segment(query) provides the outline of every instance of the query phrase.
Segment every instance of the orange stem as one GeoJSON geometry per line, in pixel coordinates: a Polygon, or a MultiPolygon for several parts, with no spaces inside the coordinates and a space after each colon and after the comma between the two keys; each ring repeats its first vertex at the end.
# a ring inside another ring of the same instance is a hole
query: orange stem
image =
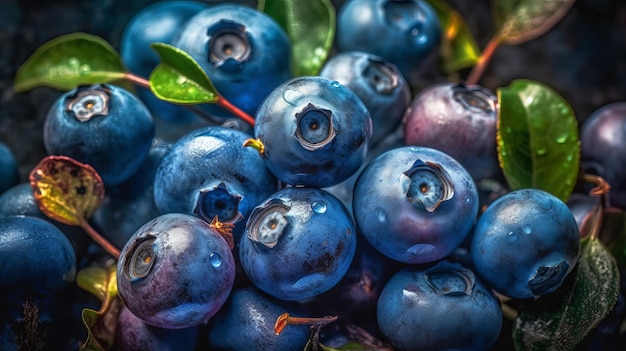
{"type": "Polygon", "coordinates": [[[119,260],[120,254],[120,250],[118,249],[107,240],[98,233],[87,221],[88,220],[83,219],[80,223],[80,227],[98,244],[108,253],[115,258],[119,260]]]}
{"type": "Polygon", "coordinates": [[[477,64],[473,68],[466,80],[466,84],[477,84],[480,79],[484,73],[496,50],[501,43],[500,37],[494,35],[490,40],[481,55],[477,64]]]}
{"type": "Polygon", "coordinates": [[[239,118],[246,122],[252,126],[254,126],[255,122],[254,118],[242,110],[232,104],[226,99],[223,96],[219,95],[217,101],[215,102],[239,118]]]}

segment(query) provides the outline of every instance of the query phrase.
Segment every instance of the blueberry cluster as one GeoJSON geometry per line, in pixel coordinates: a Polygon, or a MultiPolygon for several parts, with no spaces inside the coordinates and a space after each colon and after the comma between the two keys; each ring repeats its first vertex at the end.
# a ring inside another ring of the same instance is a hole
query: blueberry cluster
{"type": "MultiPolygon", "coordinates": [[[[253,129],[233,121],[234,115],[215,104],[190,109],[156,99],[146,90],[133,91],[115,83],[82,86],[61,95],[49,109],[42,136],[49,155],[64,155],[92,166],[100,174],[108,195],[89,221],[120,251],[115,277],[120,300],[110,342],[116,350],[303,350],[310,341],[310,327],[293,322],[278,336],[273,325],[283,312],[295,316],[338,315],[342,326],[317,335],[315,341],[339,347],[359,335],[366,346],[410,350],[489,350],[496,344],[503,326],[502,302],[509,299],[532,300],[556,292],[575,268],[580,251],[579,221],[567,204],[548,192],[532,188],[485,196],[481,182],[502,179],[496,152],[497,96],[478,84],[451,83],[433,84],[413,96],[410,88],[429,59],[436,55],[443,37],[435,10],[423,0],[357,0],[344,2],[337,16],[337,51],[316,76],[293,76],[290,65],[291,46],[288,35],[272,17],[244,5],[165,0],[143,9],[127,26],[120,46],[124,63],[130,70],[147,76],[159,62],[148,44],[166,42],[192,55],[224,98],[255,118],[253,129]],[[199,122],[199,115],[210,115],[210,121],[199,122]]],[[[110,257],[97,246],[85,241],[83,230],[49,219],[39,209],[28,184],[18,184],[17,164],[8,147],[0,144],[0,350],[16,350],[22,341],[15,325],[24,318],[23,306],[36,305],[39,321],[47,326],[68,317],[72,326],[81,322],[67,313],[94,303],[82,295],[62,312],[56,305],[67,294],[78,269],[107,262],[110,257]]],[[[617,104],[598,112],[582,131],[582,153],[588,167],[615,184],[614,206],[624,206],[623,150],[625,106],[617,104]]],[[[48,348],[74,349],[84,333],[64,332],[61,338],[47,338],[48,348]]]]}

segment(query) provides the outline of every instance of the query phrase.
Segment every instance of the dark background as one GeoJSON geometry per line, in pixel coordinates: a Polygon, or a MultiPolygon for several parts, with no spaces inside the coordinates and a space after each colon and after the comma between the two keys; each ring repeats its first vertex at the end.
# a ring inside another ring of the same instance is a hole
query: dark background
{"type": "MultiPolygon", "coordinates": [[[[540,81],[550,86],[564,96],[574,109],[581,124],[597,108],[607,103],[626,99],[626,4],[620,0],[578,0],[561,22],[548,33],[530,42],[516,46],[503,46],[499,48],[480,83],[491,89],[508,85],[515,78],[526,78],[540,81]]],[[[102,36],[117,49],[125,25],[133,14],[155,0],[52,0],[48,1],[28,0],[0,0],[0,140],[9,145],[18,159],[22,180],[26,180],[27,174],[45,154],[41,132],[46,111],[61,92],[46,88],[38,88],[30,92],[15,94],[11,87],[16,70],[37,47],[56,36],[77,31],[82,31],[102,36]]],[[[493,34],[489,0],[448,0],[467,21],[481,49],[493,34]]],[[[448,79],[435,68],[425,78],[424,83],[448,79]]],[[[256,5],[256,0],[245,0],[247,4],[256,5]]],[[[335,0],[339,7],[343,0],[335,0]]]]}

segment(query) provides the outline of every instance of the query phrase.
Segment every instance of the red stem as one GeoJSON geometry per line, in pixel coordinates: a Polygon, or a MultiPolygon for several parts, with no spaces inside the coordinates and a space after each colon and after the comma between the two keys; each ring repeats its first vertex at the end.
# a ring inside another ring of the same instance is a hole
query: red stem
{"type": "Polygon", "coordinates": [[[232,104],[226,99],[223,96],[219,95],[217,101],[215,102],[239,118],[246,122],[252,126],[254,126],[255,122],[254,118],[242,110],[232,104]]]}
{"type": "Polygon", "coordinates": [[[150,84],[148,80],[140,76],[136,75],[132,73],[127,73],[126,75],[126,79],[136,84],[145,88],[150,89],[150,84]]]}
{"type": "Polygon", "coordinates": [[[107,240],[103,237],[85,220],[81,220],[80,227],[98,244],[106,251],[115,258],[119,260],[120,254],[120,250],[118,249],[107,240]]]}
{"type": "Polygon", "coordinates": [[[494,35],[490,40],[484,50],[480,57],[478,62],[473,68],[470,74],[466,80],[466,84],[477,84],[480,79],[484,73],[496,50],[501,43],[500,37],[494,35]]]}

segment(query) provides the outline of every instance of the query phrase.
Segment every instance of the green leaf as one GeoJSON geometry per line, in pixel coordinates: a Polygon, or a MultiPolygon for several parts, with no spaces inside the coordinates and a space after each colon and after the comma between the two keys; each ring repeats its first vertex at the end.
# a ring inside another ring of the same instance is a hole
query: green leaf
{"type": "Polygon", "coordinates": [[[110,268],[105,268],[93,266],[84,268],[77,273],[76,282],[79,287],[97,297],[100,301],[105,302],[117,296],[118,291],[117,291],[116,268],[113,264],[110,268]]]}
{"type": "Polygon", "coordinates": [[[619,282],[620,276],[616,261],[608,249],[597,238],[589,238],[581,241],[581,252],[571,284],[560,288],[568,288],[561,296],[558,290],[555,296],[545,296],[523,308],[514,323],[513,338],[516,350],[573,350],[583,339],[608,313],[613,307],[617,300],[620,286],[619,282]]]}
{"type": "Polygon", "coordinates": [[[327,58],[333,43],[336,25],[336,12],[331,0],[310,0],[304,1],[282,0],[266,0],[259,2],[259,8],[272,17],[280,24],[289,36],[292,48],[291,63],[292,72],[294,76],[310,76],[317,75],[327,58]]]}
{"type": "Polygon", "coordinates": [[[113,47],[100,37],[84,33],[72,33],[55,38],[43,44],[20,66],[15,77],[14,86],[15,92],[23,92],[39,86],[46,86],[61,90],[70,90],[80,85],[104,83],[123,78],[128,74],[119,55],[113,47]]]}
{"type": "Polygon", "coordinates": [[[499,103],[497,140],[500,165],[509,185],[513,190],[523,188],[539,188],[551,193],[564,201],[569,197],[577,180],[580,158],[580,146],[577,120],[572,109],[564,99],[550,88],[540,83],[528,80],[516,80],[509,87],[497,89],[499,103]]]}
{"type": "Polygon", "coordinates": [[[219,99],[219,94],[207,75],[200,65],[187,53],[180,49],[165,43],[155,43],[150,45],[157,53],[160,57],[161,61],[153,71],[149,78],[150,87],[152,91],[158,98],[172,103],[183,104],[215,103],[219,99]]]}
{"type": "Polygon", "coordinates": [[[514,45],[529,41],[547,32],[564,17],[575,0],[494,0],[492,6],[494,23],[497,34],[503,43],[514,45]]]}
{"type": "Polygon", "coordinates": [[[478,61],[481,55],[481,52],[476,42],[465,21],[460,14],[456,10],[443,0],[426,0],[436,12],[439,19],[442,33],[442,44],[440,50],[443,61],[443,68],[446,73],[451,73],[474,66],[478,61]]]}
{"type": "Polygon", "coordinates": [[[616,259],[620,270],[626,269],[626,212],[617,208],[608,208],[604,210],[604,214],[601,231],[599,238],[609,248],[616,259]]]}

